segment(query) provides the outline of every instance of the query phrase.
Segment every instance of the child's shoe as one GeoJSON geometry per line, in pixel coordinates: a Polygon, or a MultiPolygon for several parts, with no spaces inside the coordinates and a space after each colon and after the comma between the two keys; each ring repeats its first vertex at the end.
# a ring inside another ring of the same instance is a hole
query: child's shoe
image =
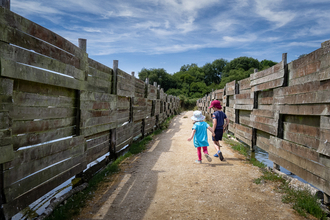
{"type": "Polygon", "coordinates": [[[213,156],[215,157],[219,157],[218,153],[217,153],[213,156]]]}
{"type": "Polygon", "coordinates": [[[203,162],[200,160],[196,160],[195,163],[201,164],[203,162]]]}
{"type": "Polygon", "coordinates": [[[210,162],[212,161],[212,159],[208,154],[204,154],[207,160],[210,162]]]}
{"type": "Polygon", "coordinates": [[[224,158],[221,151],[218,151],[218,155],[220,160],[223,161],[224,159],[224,158]]]}

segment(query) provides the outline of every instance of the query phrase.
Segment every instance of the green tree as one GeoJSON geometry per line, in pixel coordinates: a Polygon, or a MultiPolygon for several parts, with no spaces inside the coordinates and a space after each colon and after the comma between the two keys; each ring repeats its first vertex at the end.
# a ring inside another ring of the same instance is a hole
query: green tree
{"type": "Polygon", "coordinates": [[[138,74],[139,78],[140,79],[144,81],[147,79],[145,78],[149,78],[149,83],[152,84],[155,82],[163,88],[164,90],[165,91],[169,89],[174,87],[175,83],[172,79],[172,75],[166,72],[166,70],[162,68],[154,69],[147,69],[143,68],[138,74]]]}
{"type": "Polygon", "coordinates": [[[202,68],[202,69],[204,72],[205,77],[204,80],[207,85],[209,85],[213,83],[219,84],[221,82],[221,78],[225,67],[227,64],[229,62],[223,59],[218,59],[216,60],[215,60],[211,63],[206,63],[202,68]]]}

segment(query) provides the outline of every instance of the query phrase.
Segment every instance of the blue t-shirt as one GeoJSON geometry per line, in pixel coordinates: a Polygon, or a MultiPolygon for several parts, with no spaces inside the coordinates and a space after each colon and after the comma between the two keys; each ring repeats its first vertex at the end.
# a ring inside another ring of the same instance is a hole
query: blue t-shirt
{"type": "Polygon", "coordinates": [[[217,119],[217,123],[216,130],[219,129],[223,129],[224,121],[224,119],[228,118],[227,117],[225,113],[221,111],[217,111],[213,113],[212,118],[213,119],[217,119]]]}
{"type": "Polygon", "coordinates": [[[210,126],[205,122],[196,122],[193,126],[192,130],[193,129],[196,130],[195,134],[193,139],[194,145],[197,149],[197,147],[202,147],[209,146],[207,134],[207,128],[210,126]]]}

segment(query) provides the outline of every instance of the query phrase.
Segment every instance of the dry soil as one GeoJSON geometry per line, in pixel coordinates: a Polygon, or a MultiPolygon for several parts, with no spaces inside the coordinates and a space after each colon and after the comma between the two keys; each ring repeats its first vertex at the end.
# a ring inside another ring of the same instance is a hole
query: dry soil
{"type": "Polygon", "coordinates": [[[225,160],[221,161],[213,156],[216,152],[211,140],[211,134],[208,133],[210,146],[208,150],[213,162],[208,162],[204,156],[202,164],[196,164],[197,154],[192,142],[186,140],[191,135],[192,122],[192,111],[179,114],[173,119],[169,128],[155,137],[144,152],[126,159],[121,165],[121,170],[118,174],[111,176],[110,180],[101,185],[92,200],[88,202],[88,206],[75,219],[168,219],[302,219],[306,219],[300,216],[287,204],[282,203],[280,194],[274,191],[275,183],[256,184],[252,181],[262,175],[259,169],[247,163],[244,158],[222,142],[222,150],[225,160]]]}

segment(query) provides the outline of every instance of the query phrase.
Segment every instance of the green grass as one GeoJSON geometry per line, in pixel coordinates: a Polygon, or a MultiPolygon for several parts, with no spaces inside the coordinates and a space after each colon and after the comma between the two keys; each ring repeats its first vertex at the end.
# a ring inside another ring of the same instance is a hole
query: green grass
{"type": "Polygon", "coordinates": [[[143,152],[146,148],[147,144],[152,140],[154,136],[159,134],[165,129],[167,129],[171,121],[174,116],[171,116],[165,120],[159,127],[159,129],[155,131],[151,134],[146,137],[142,140],[138,142],[134,142],[129,148],[129,152],[124,155],[119,157],[112,163],[108,165],[105,169],[98,173],[93,176],[89,183],[88,187],[82,191],[70,197],[67,201],[56,208],[51,215],[46,218],[46,220],[65,220],[72,219],[74,216],[79,214],[82,209],[86,206],[86,202],[93,197],[93,195],[100,183],[110,181],[109,178],[112,175],[120,171],[119,165],[122,161],[131,156],[138,153],[143,152]]]}
{"type": "Polygon", "coordinates": [[[278,175],[277,174],[266,169],[267,166],[264,163],[260,162],[254,158],[248,159],[249,151],[248,147],[241,143],[234,140],[229,139],[227,134],[224,134],[224,141],[231,146],[231,148],[237,151],[241,154],[244,155],[249,163],[260,168],[263,174],[262,176],[252,181],[257,184],[265,183],[268,181],[275,182],[279,182],[279,188],[278,192],[283,193],[282,202],[291,204],[293,209],[297,211],[301,215],[305,217],[309,214],[319,219],[326,219],[326,213],[322,210],[318,201],[316,197],[311,194],[311,192],[306,189],[294,189],[289,186],[289,181],[278,175]]]}

